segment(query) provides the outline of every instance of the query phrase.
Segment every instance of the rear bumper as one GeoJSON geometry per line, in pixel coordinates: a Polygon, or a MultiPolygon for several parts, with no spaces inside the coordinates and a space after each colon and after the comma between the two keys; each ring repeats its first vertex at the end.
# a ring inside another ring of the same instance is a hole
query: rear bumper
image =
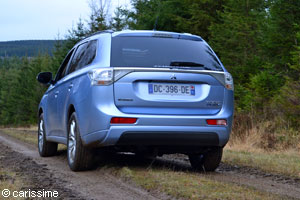
{"type": "Polygon", "coordinates": [[[196,132],[192,133],[182,132],[154,132],[148,131],[150,132],[124,132],[121,136],[116,145],[133,145],[158,146],[190,146],[188,145],[195,146],[219,146],[219,136],[215,133],[200,133],[196,132]]]}
{"type": "Polygon", "coordinates": [[[225,146],[229,139],[230,131],[228,127],[214,126],[201,127],[181,126],[111,126],[109,130],[96,132],[83,136],[82,140],[85,145],[102,146],[125,145],[132,145],[139,146],[137,145],[154,146],[158,145],[161,146],[225,146]]]}

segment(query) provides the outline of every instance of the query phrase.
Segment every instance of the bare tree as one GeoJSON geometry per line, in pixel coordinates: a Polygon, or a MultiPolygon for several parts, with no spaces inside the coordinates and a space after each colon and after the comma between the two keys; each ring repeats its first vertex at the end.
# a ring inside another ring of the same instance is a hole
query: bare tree
{"type": "Polygon", "coordinates": [[[109,29],[110,27],[109,23],[110,21],[111,15],[110,17],[111,0],[90,0],[89,2],[89,6],[91,10],[90,20],[89,20],[88,24],[89,28],[89,32],[92,33],[103,30],[109,29]]]}

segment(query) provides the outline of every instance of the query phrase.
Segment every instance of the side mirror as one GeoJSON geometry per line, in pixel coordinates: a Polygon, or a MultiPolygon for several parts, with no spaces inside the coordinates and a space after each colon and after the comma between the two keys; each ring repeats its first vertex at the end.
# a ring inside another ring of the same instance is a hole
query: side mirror
{"type": "Polygon", "coordinates": [[[45,85],[48,85],[53,83],[52,77],[52,73],[50,72],[40,72],[37,76],[37,78],[38,82],[39,82],[45,85]]]}

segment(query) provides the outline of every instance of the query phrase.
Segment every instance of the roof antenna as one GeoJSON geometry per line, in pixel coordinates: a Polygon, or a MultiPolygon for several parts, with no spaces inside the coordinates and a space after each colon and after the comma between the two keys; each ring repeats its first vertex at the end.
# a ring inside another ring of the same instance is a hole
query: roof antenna
{"type": "Polygon", "coordinates": [[[160,13],[161,7],[161,1],[159,1],[158,9],[158,13],[156,18],[153,30],[156,31],[158,21],[160,13]]]}
{"type": "Polygon", "coordinates": [[[152,30],[156,31],[156,29],[158,21],[159,16],[159,14],[156,18],[154,26],[154,29],[152,30]]]}

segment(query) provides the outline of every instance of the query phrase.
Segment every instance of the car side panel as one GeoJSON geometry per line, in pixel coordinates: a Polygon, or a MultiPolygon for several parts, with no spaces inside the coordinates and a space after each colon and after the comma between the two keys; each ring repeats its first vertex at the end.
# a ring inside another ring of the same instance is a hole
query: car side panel
{"type": "Polygon", "coordinates": [[[59,133],[58,129],[57,128],[58,121],[57,114],[57,99],[58,91],[56,87],[56,85],[52,85],[47,92],[45,98],[48,100],[44,102],[44,109],[43,109],[45,113],[44,117],[45,121],[45,125],[47,128],[47,135],[57,136],[59,133]]]}

